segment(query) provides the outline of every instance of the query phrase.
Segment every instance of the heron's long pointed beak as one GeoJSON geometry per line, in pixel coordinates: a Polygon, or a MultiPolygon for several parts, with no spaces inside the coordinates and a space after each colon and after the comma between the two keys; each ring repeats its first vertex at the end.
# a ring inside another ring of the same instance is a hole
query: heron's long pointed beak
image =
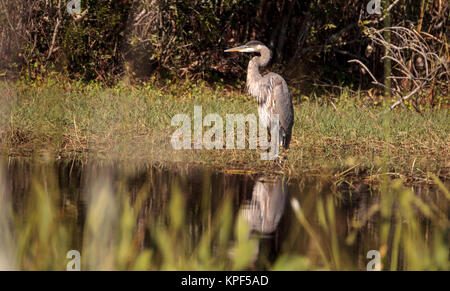
{"type": "Polygon", "coordinates": [[[256,51],[252,48],[245,45],[241,46],[240,46],[228,49],[223,52],[229,53],[227,52],[252,52],[256,51]]]}

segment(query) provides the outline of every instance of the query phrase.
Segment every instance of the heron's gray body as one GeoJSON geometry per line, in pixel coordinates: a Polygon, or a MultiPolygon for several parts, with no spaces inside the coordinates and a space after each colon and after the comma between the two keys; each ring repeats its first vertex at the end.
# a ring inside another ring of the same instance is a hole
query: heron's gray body
{"type": "Polygon", "coordinates": [[[268,73],[263,76],[259,73],[259,68],[266,65],[270,59],[271,52],[265,45],[259,44],[257,48],[261,55],[252,58],[249,62],[247,76],[247,86],[249,94],[257,99],[259,116],[261,124],[270,131],[272,122],[277,113],[279,121],[279,138],[281,146],[288,149],[292,133],[292,129],[294,118],[294,114],[292,100],[286,81],[279,75],[275,73],[268,73]]]}
{"type": "Polygon", "coordinates": [[[248,88],[249,94],[256,98],[258,105],[258,112],[261,124],[270,131],[272,122],[275,122],[274,117],[277,113],[278,117],[280,130],[279,137],[280,142],[283,147],[288,148],[290,142],[294,116],[292,103],[290,93],[285,80],[279,75],[275,73],[269,73],[264,75],[258,83],[252,82],[248,82],[248,88]],[[261,86],[254,86],[259,83],[267,85],[261,86]]]}

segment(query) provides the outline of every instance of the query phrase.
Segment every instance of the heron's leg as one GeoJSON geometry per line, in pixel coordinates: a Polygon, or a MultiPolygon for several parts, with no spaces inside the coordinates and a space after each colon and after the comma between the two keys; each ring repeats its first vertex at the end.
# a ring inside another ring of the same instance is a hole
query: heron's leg
{"type": "Polygon", "coordinates": [[[280,132],[280,149],[279,156],[280,160],[287,160],[287,155],[289,147],[288,146],[289,142],[288,138],[285,134],[283,128],[280,132]]]}

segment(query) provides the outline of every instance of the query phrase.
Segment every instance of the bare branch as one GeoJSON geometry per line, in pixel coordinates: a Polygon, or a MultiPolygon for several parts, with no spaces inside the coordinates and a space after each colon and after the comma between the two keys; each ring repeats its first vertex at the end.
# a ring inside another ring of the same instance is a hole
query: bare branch
{"type": "MultiPolygon", "coordinates": [[[[429,35],[409,28],[398,26],[394,26],[380,29],[370,28],[367,29],[369,39],[374,43],[384,48],[386,55],[380,60],[390,59],[393,63],[391,76],[387,76],[387,79],[393,80],[390,90],[399,100],[390,107],[389,111],[396,107],[417,94],[421,90],[427,87],[433,82],[439,82],[437,77],[443,74],[448,74],[448,61],[440,57],[436,48],[428,43],[429,35]],[[387,41],[384,36],[386,32],[390,32],[391,37],[391,41],[387,41]],[[412,86],[409,93],[405,93],[405,88],[412,86]]],[[[378,81],[370,71],[361,61],[355,59],[348,61],[357,63],[368,72],[374,84],[387,88],[382,82],[378,81]]]]}

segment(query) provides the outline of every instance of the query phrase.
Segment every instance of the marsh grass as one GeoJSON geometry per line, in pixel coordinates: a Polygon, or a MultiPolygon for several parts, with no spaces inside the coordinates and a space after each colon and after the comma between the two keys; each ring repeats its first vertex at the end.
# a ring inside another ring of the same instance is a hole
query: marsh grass
{"type": "Polygon", "coordinates": [[[257,114],[255,102],[245,94],[228,90],[219,84],[214,89],[203,84],[181,83],[169,83],[162,86],[148,84],[129,86],[121,83],[109,89],[98,83],[89,84],[51,79],[39,85],[10,84],[0,83],[0,95],[5,105],[1,108],[0,129],[2,152],[11,156],[31,156],[45,153],[57,158],[132,160],[136,162],[153,163],[179,162],[202,165],[229,172],[258,172],[263,170],[286,174],[292,177],[298,177],[306,173],[327,174],[338,178],[362,177],[368,182],[379,181],[380,175],[389,175],[403,178],[407,181],[431,182],[426,173],[432,172],[445,181],[449,178],[450,118],[448,110],[425,108],[422,113],[401,109],[382,115],[383,107],[373,107],[360,100],[348,98],[348,92],[334,98],[332,104],[325,98],[311,98],[317,101],[297,102],[306,97],[294,96],[295,118],[291,148],[287,153],[287,161],[281,164],[259,160],[259,151],[249,150],[190,150],[174,151],[170,144],[170,137],[176,128],[171,126],[171,119],[176,114],[185,113],[192,117],[194,106],[202,105],[204,116],[209,113],[217,113],[225,119],[225,114],[257,114]],[[382,173],[381,162],[385,150],[389,155],[386,171],[382,173]]]}

